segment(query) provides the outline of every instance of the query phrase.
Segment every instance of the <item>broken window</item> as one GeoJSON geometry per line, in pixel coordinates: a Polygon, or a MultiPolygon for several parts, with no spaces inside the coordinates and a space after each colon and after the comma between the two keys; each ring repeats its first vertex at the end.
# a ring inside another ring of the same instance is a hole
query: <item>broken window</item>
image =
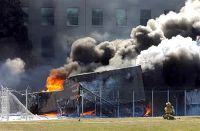
{"type": "Polygon", "coordinates": [[[41,8],[42,22],[41,24],[45,26],[48,25],[54,25],[54,9],[51,7],[47,7],[49,8],[41,8]]]}
{"type": "Polygon", "coordinates": [[[116,12],[116,22],[117,26],[127,26],[127,13],[126,9],[117,9],[116,12]]]}
{"type": "Polygon", "coordinates": [[[98,26],[102,26],[103,24],[103,10],[101,9],[92,9],[92,25],[98,26]]]}
{"type": "Polygon", "coordinates": [[[74,26],[79,25],[79,9],[77,8],[68,8],[67,11],[67,26],[74,26]]]}

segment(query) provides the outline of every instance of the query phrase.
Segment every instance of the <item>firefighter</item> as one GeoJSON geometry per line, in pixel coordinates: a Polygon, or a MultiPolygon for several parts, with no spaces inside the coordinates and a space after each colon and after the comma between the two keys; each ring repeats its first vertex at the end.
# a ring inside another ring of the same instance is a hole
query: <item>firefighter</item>
{"type": "Polygon", "coordinates": [[[174,120],[175,119],[174,115],[175,113],[174,108],[170,102],[167,102],[166,105],[165,109],[164,107],[165,114],[163,116],[164,119],[170,120],[174,120]]]}

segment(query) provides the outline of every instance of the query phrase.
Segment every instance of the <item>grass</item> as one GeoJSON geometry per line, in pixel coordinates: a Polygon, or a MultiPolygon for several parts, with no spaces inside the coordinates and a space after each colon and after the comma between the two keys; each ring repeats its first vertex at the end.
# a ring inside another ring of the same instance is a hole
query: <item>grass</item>
{"type": "Polygon", "coordinates": [[[77,119],[58,120],[42,121],[17,122],[0,122],[0,131],[196,131],[200,130],[200,117],[181,117],[176,120],[164,120],[160,117],[153,118],[149,117],[150,118],[130,118],[108,119],[81,119],[80,123],[77,119]]]}

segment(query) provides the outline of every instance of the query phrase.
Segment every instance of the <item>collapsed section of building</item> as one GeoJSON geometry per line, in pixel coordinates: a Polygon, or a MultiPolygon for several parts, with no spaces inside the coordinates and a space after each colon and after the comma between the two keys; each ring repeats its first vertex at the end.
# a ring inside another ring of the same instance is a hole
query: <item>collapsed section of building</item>
{"type": "Polygon", "coordinates": [[[67,79],[64,84],[64,90],[56,92],[45,92],[37,93],[31,103],[30,109],[32,113],[39,114],[47,114],[52,113],[64,115],[69,116],[80,116],[78,115],[85,116],[83,115],[106,117],[115,117],[119,116],[124,117],[139,115],[139,116],[143,115],[143,108],[140,103],[145,101],[144,90],[142,76],[142,71],[140,66],[134,66],[136,67],[131,67],[112,70],[100,72],[96,72],[80,74],[72,76],[67,79]]]}

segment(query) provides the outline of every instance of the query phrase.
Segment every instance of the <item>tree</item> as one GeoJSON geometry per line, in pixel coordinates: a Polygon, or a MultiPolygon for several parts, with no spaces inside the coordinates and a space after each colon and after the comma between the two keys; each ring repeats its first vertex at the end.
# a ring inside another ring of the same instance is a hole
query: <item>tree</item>
{"type": "Polygon", "coordinates": [[[0,50],[1,52],[0,57],[1,59],[5,59],[5,57],[22,57],[28,56],[32,48],[28,38],[28,32],[27,28],[24,24],[24,15],[26,15],[23,11],[21,7],[21,2],[18,0],[0,0],[0,45],[1,49],[0,50]],[[6,50],[10,50],[9,52],[6,50]]]}

